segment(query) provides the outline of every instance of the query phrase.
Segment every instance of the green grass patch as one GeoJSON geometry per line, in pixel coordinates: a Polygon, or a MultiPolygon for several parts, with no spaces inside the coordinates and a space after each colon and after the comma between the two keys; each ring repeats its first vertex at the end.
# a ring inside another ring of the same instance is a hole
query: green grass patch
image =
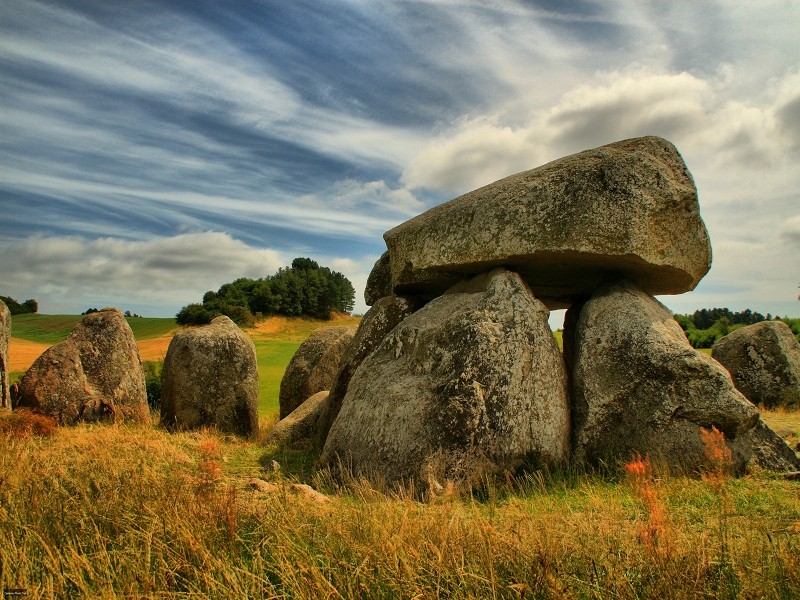
{"type": "MultiPolygon", "coordinates": [[[[77,323],[83,319],[84,315],[58,315],[25,314],[12,316],[12,333],[13,337],[34,342],[48,344],[54,344],[64,340],[69,334],[77,323]]],[[[169,333],[178,328],[174,318],[151,318],[133,317],[126,319],[130,326],[136,339],[141,340],[155,338],[169,333]]]]}
{"type": "Polygon", "coordinates": [[[131,328],[134,335],[135,339],[140,340],[152,339],[166,335],[178,329],[179,327],[174,318],[155,318],[133,317],[126,319],[131,328]]]}
{"type": "Polygon", "coordinates": [[[43,344],[54,344],[64,340],[76,325],[83,317],[79,315],[54,315],[25,314],[12,316],[12,333],[13,337],[43,344]]]}
{"type": "Polygon", "coordinates": [[[294,354],[302,342],[297,340],[253,340],[256,348],[259,377],[259,412],[261,416],[268,417],[279,412],[279,399],[280,383],[286,368],[294,354]]]}

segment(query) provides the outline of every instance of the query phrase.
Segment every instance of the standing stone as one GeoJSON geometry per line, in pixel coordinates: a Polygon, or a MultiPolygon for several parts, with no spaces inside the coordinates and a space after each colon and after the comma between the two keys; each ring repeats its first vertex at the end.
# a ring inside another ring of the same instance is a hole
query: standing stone
{"type": "Polygon", "coordinates": [[[751,402],[769,408],[782,407],[794,409],[800,408],[800,345],[788,325],[780,321],[764,321],[734,331],[717,341],[712,348],[712,357],[723,365],[730,373],[737,389],[745,395],[751,402]]]}
{"type": "MultiPolygon", "coordinates": [[[[574,335],[573,410],[574,457],[578,462],[627,461],[635,454],[648,455],[673,467],[690,471],[701,469],[706,462],[700,429],[714,427],[723,432],[730,446],[741,435],[754,427],[758,420],[758,411],[733,385],[729,375],[716,361],[692,348],[683,332],[667,308],[632,284],[621,281],[602,286],[581,309],[574,335]]],[[[734,451],[737,470],[742,470],[750,457],[734,451]]]]}
{"type": "Polygon", "coordinates": [[[279,401],[279,415],[281,419],[287,416],[311,396],[321,391],[330,390],[341,359],[353,338],[355,332],[352,328],[338,327],[330,327],[315,331],[301,344],[288,365],[280,384],[279,401]]]}
{"type": "Polygon", "coordinates": [[[340,362],[337,374],[331,386],[330,395],[319,420],[317,435],[321,444],[325,441],[331,426],[338,415],[352,376],[365,358],[374,351],[392,329],[413,313],[417,306],[415,300],[394,296],[387,296],[375,302],[363,318],[355,335],[340,362]]]}
{"type": "Polygon", "coordinates": [[[207,426],[216,428],[221,432],[253,438],[258,432],[258,395],[259,391],[256,353],[254,344],[228,316],[218,316],[209,325],[177,331],[170,343],[163,366],[161,421],[170,430],[192,430],[207,426]]]}
{"type": "Polygon", "coordinates": [[[9,341],[12,323],[10,312],[8,308],[2,300],[0,300],[0,409],[11,409],[11,404],[9,387],[8,354],[9,341]]]}
{"type": "Polygon", "coordinates": [[[355,473],[389,485],[413,483],[417,491],[426,494],[447,481],[470,488],[488,474],[517,468],[527,459],[556,464],[569,458],[569,405],[563,361],[547,321],[549,313],[515,273],[499,269],[456,286],[402,321],[359,366],[352,378],[338,416],[328,435],[320,462],[335,469],[340,461],[355,473]]]}
{"type": "Polygon", "coordinates": [[[386,232],[393,293],[433,298],[458,281],[500,265],[520,273],[535,295],[550,308],[566,307],[580,296],[590,294],[610,272],[623,275],[651,294],[677,294],[693,289],[710,268],[711,250],[707,232],[700,216],[695,185],[682,157],[671,143],[658,137],[645,137],[619,142],[576,154],[496,182],[438,206],[386,232]]]}
{"type": "Polygon", "coordinates": [[[62,425],[70,425],[82,421],[110,420],[117,422],[127,421],[150,424],[150,414],[147,402],[145,380],[138,349],[131,329],[121,312],[115,308],[105,308],[83,318],[65,340],[49,348],[33,364],[19,383],[15,407],[26,407],[53,417],[62,425]]]}

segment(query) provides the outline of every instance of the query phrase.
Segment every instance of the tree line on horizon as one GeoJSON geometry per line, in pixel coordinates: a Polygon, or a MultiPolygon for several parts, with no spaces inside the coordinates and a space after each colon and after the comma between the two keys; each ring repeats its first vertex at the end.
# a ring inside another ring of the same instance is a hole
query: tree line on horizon
{"type": "Polygon", "coordinates": [[[38,302],[34,299],[28,299],[21,303],[11,297],[0,296],[0,299],[5,303],[9,310],[11,315],[26,314],[33,314],[38,312],[38,302]]]}
{"type": "Polygon", "coordinates": [[[788,324],[799,341],[800,339],[800,319],[773,316],[769,313],[764,315],[749,308],[739,312],[734,312],[727,308],[712,308],[710,309],[700,309],[691,314],[675,314],[674,318],[684,331],[691,345],[695,348],[711,348],[715,342],[734,330],[763,321],[780,320],[788,324]]]}
{"type": "Polygon", "coordinates": [[[273,275],[257,279],[243,278],[224,284],[216,291],[208,291],[204,295],[201,303],[194,303],[183,307],[175,316],[179,325],[197,325],[209,323],[215,316],[226,315],[239,325],[251,325],[257,316],[307,316],[325,320],[331,319],[333,313],[350,313],[354,309],[355,291],[351,283],[343,274],[321,266],[315,260],[300,257],[293,260],[290,267],[282,268],[273,275]]]}

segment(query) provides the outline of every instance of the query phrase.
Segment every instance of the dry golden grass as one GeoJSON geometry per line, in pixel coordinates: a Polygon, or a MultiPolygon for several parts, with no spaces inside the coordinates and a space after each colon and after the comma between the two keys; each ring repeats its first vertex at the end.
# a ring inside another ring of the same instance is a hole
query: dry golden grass
{"type": "Polygon", "coordinates": [[[253,327],[244,330],[253,340],[262,340],[279,339],[285,341],[295,340],[300,341],[304,340],[315,330],[328,327],[344,327],[357,328],[362,317],[355,317],[345,313],[340,313],[333,316],[332,320],[324,321],[303,317],[268,317],[257,322],[253,327]]]}
{"type": "MultiPolygon", "coordinates": [[[[538,472],[487,485],[478,498],[447,497],[425,505],[405,494],[384,496],[359,480],[336,486],[323,474],[304,478],[332,499],[324,505],[291,492],[291,455],[211,432],[170,435],[154,428],[84,425],[60,429],[52,436],[0,437],[0,586],[27,589],[29,598],[493,598],[682,598],[717,597],[800,598],[800,483],[762,477],[709,481],[653,475],[658,469],[645,469],[638,480],[610,468],[607,473],[538,472]],[[251,491],[247,480],[256,475],[278,484],[277,493],[251,491]],[[260,470],[273,458],[281,460],[283,470],[268,474],[260,470]]],[[[313,457],[293,457],[308,464],[313,457]]]]}

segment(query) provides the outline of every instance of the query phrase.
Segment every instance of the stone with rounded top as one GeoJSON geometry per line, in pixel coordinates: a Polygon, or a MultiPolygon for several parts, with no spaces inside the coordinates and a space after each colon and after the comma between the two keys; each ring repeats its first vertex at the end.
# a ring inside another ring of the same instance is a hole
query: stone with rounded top
{"type": "Polygon", "coordinates": [[[730,373],[737,389],[741,392],[752,402],[767,408],[781,407],[791,409],[800,408],[800,344],[788,325],[781,321],[764,321],[732,331],[716,342],[712,349],[712,357],[721,363],[730,373]]]}
{"type": "Polygon", "coordinates": [[[393,292],[434,298],[458,281],[500,265],[518,272],[536,295],[550,308],[562,308],[589,294],[610,274],[622,275],[652,295],[682,293],[693,289],[711,267],[711,250],[708,235],[700,215],[695,184],[678,150],[669,142],[654,136],[622,141],[568,156],[531,170],[513,175],[444,203],[384,233],[388,248],[393,292]]]}
{"type": "Polygon", "coordinates": [[[147,402],[145,379],[137,345],[130,327],[122,313],[117,308],[105,308],[99,311],[86,315],[74,328],[65,340],[49,348],[36,360],[19,383],[14,407],[26,407],[53,417],[62,425],[70,425],[82,421],[102,421],[150,423],[150,414],[147,402]]]}
{"type": "Polygon", "coordinates": [[[228,316],[218,316],[205,326],[188,328],[176,332],[168,348],[163,367],[161,422],[168,430],[192,430],[204,427],[213,427],[222,432],[253,438],[258,432],[258,403],[259,381],[255,345],[228,316]]]}
{"type": "Polygon", "coordinates": [[[355,329],[347,327],[326,327],[315,331],[300,345],[287,366],[280,384],[279,399],[279,418],[283,419],[290,414],[310,397],[320,391],[330,390],[337,373],[340,362],[355,334],[355,329]]]}

